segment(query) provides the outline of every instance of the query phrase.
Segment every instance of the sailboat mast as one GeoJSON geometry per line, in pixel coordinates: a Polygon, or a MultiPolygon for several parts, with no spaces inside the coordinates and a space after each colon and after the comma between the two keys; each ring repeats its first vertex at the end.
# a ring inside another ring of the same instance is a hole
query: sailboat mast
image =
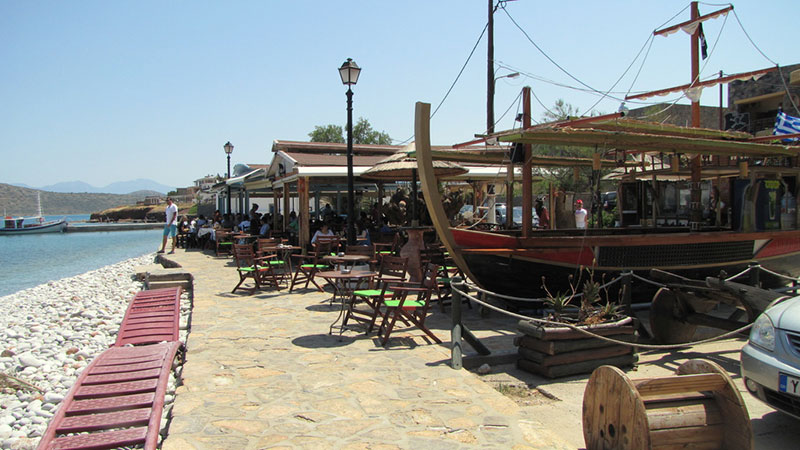
{"type": "MultiPolygon", "coordinates": [[[[690,195],[691,199],[690,212],[691,230],[698,229],[702,220],[702,211],[701,204],[702,196],[700,184],[701,182],[701,155],[694,155],[691,160],[691,184],[690,195]]],[[[691,51],[691,83],[695,83],[699,81],[699,39],[700,27],[698,26],[691,35],[690,41],[691,51]]],[[[692,99],[691,108],[692,128],[698,128],[701,126],[700,115],[700,107],[699,98],[692,99]]],[[[691,1],[691,21],[695,21],[699,18],[698,1],[691,1]]]]}
{"type": "MultiPolygon", "coordinates": [[[[691,35],[690,41],[691,55],[691,78],[690,83],[694,84],[699,81],[699,53],[698,49],[699,45],[699,40],[700,26],[698,26],[691,35]]],[[[699,98],[696,100],[692,100],[691,107],[692,127],[697,128],[701,127],[700,116],[700,107],[699,98]]],[[[699,18],[698,1],[691,1],[691,21],[695,21],[699,18]]]]}

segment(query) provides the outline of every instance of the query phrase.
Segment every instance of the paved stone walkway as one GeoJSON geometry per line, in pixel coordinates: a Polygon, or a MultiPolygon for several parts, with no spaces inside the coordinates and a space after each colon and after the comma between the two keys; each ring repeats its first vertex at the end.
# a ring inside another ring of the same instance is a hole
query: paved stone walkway
{"type": "Polygon", "coordinates": [[[392,335],[388,348],[381,347],[375,337],[347,330],[342,337],[328,335],[329,324],[337,317],[338,308],[327,303],[330,294],[307,290],[291,292],[265,290],[250,296],[241,291],[229,293],[239,279],[231,260],[196,251],[180,251],[168,257],[194,275],[194,302],[187,356],[172,412],[173,418],[163,449],[251,449],[274,448],[393,449],[402,448],[447,449],[451,448],[546,449],[573,448],[533,417],[526,417],[518,405],[466,370],[455,371],[449,367],[449,332],[441,326],[434,330],[445,345],[430,344],[416,328],[392,335]]]}

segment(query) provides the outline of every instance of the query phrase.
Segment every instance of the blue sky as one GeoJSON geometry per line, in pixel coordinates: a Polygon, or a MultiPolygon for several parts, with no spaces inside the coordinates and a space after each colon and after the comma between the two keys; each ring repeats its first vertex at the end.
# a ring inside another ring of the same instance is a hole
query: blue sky
{"type": "MultiPolygon", "coordinates": [[[[187,186],[202,175],[225,172],[224,142],[235,144],[232,163],[269,163],[273,140],[306,140],[314,125],[345,124],[345,91],[336,69],[350,56],[364,69],[354,91],[354,118],[363,117],[399,142],[412,137],[414,102],[424,101],[436,108],[457,76],[487,22],[487,0],[324,1],[41,1],[1,0],[0,5],[0,134],[3,143],[0,182],[38,186],[79,179],[95,186],[144,177],[172,186],[187,186]]],[[[575,78],[601,92],[611,89],[657,28],[689,19],[688,1],[637,1],[629,0],[548,2],[516,0],[495,14],[495,60],[498,77],[518,70],[527,76],[498,80],[495,106],[498,130],[512,128],[520,89],[527,84],[548,108],[560,97],[584,113],[601,97],[569,87],[581,86],[575,78]],[[536,49],[509,16],[564,70],[559,69],[536,49]]],[[[748,0],[734,3],[736,14],[706,22],[705,31],[711,53],[702,78],[774,66],[750,44],[736,17],[763,54],[782,66],[800,63],[790,18],[800,17],[794,0],[748,0]]],[[[465,142],[486,128],[486,39],[485,35],[459,80],[431,123],[433,144],[465,142]]],[[[641,56],[614,89],[616,98],[627,92],[659,89],[689,82],[689,37],[682,32],[653,40],[644,62],[641,56]]],[[[620,100],[606,99],[593,108],[600,112],[616,112],[620,100]]],[[[718,89],[706,89],[701,102],[706,105],[718,105],[718,89]]],[[[700,3],[701,15],[724,6],[700,3]]],[[[534,117],[541,118],[545,108],[534,102],[534,117]]]]}

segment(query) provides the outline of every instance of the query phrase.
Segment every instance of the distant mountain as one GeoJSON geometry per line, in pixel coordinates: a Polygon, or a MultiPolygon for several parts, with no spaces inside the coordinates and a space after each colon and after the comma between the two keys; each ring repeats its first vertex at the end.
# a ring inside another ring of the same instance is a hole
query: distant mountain
{"type": "Polygon", "coordinates": [[[87,214],[101,211],[111,208],[128,205],[135,205],[137,201],[142,200],[147,196],[160,194],[153,191],[143,190],[127,195],[101,193],[60,193],[43,191],[0,183],[0,212],[4,211],[10,215],[31,215],[37,213],[37,194],[41,193],[41,202],[43,213],[47,215],[70,214],[87,214]]]}
{"type": "Polygon", "coordinates": [[[138,191],[153,191],[163,195],[170,191],[175,190],[174,187],[167,186],[148,179],[138,179],[134,180],[112,183],[103,187],[95,187],[87,183],[80,181],[62,182],[37,188],[19,184],[14,185],[31,189],[36,189],[44,191],[62,193],[97,193],[120,194],[129,194],[138,191]]]}

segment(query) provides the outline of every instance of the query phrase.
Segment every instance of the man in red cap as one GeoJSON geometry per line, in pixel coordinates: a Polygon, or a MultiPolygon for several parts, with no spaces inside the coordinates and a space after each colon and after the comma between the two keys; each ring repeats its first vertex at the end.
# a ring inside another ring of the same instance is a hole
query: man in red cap
{"type": "Polygon", "coordinates": [[[582,229],[586,228],[586,223],[587,211],[583,208],[583,204],[582,200],[578,199],[576,203],[575,217],[576,227],[582,229]]]}

